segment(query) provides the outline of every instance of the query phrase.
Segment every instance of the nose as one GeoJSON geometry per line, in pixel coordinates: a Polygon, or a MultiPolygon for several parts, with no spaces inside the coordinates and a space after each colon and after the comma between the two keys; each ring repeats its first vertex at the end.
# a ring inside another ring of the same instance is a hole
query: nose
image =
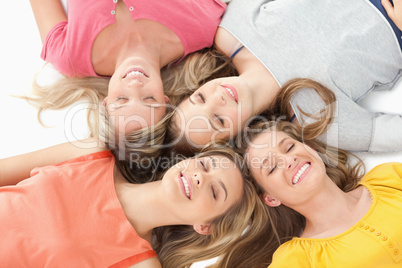
{"type": "Polygon", "coordinates": [[[223,94],[224,94],[221,89],[222,88],[217,88],[213,94],[212,96],[213,98],[211,104],[213,105],[224,106],[226,104],[226,100],[223,94]]]}
{"type": "Polygon", "coordinates": [[[297,157],[293,155],[289,155],[285,157],[286,159],[286,169],[291,170],[295,167],[296,167],[297,163],[297,157]]]}
{"type": "Polygon", "coordinates": [[[205,178],[204,174],[201,173],[203,172],[195,172],[193,175],[193,182],[194,186],[198,187],[196,188],[201,188],[205,182],[205,178]]]}

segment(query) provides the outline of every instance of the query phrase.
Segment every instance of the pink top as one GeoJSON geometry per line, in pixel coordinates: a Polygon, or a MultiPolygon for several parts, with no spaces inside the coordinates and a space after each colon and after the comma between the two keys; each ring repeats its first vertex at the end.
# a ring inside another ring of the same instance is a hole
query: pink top
{"type": "Polygon", "coordinates": [[[54,166],[48,166],[34,169],[31,173],[32,177],[21,182],[15,186],[0,187],[0,233],[1,241],[0,245],[1,267],[7,267],[75,267],[128,267],[142,261],[156,256],[149,243],[138,236],[136,232],[125,216],[115,192],[113,179],[114,159],[109,150],[77,158],[54,166]]]}
{"type": "MultiPolygon", "coordinates": [[[[44,42],[41,58],[49,62],[60,72],[70,77],[93,76],[98,76],[93,67],[91,59],[91,52],[94,40],[101,30],[115,22],[115,11],[118,0],[88,0],[84,1],[68,0],[68,21],[58,22],[49,32],[44,42]]],[[[180,39],[184,48],[184,56],[200,49],[212,46],[216,30],[226,7],[224,3],[219,0],[171,0],[167,1],[155,0],[123,0],[130,12],[133,20],[147,19],[159,22],[172,30],[180,39]]]]}

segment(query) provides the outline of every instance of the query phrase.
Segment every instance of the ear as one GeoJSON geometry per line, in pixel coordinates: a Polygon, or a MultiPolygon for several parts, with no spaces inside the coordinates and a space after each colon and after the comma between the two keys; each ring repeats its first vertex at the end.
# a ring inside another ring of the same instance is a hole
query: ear
{"type": "Polygon", "coordinates": [[[197,224],[193,226],[194,230],[198,233],[203,235],[207,235],[211,234],[211,231],[210,224],[197,224]]]}
{"type": "Polygon", "coordinates": [[[105,97],[103,101],[102,102],[102,106],[106,107],[108,99],[108,97],[105,97]]]}
{"type": "Polygon", "coordinates": [[[164,98],[165,96],[165,103],[167,104],[171,104],[169,97],[165,95],[164,98]]]}
{"type": "Polygon", "coordinates": [[[271,207],[276,207],[281,205],[281,201],[274,198],[270,196],[266,193],[265,193],[261,195],[260,194],[260,198],[264,201],[263,202],[266,204],[271,207]]]}

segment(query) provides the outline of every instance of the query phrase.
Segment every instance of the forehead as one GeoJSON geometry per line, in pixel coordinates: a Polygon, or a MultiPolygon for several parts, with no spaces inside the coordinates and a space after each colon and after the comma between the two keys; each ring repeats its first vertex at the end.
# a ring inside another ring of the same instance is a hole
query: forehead
{"type": "Polygon", "coordinates": [[[243,180],[241,172],[239,168],[235,164],[235,163],[228,158],[220,155],[217,155],[210,158],[213,164],[215,171],[214,177],[215,177],[222,182],[227,190],[228,194],[228,198],[233,200],[237,200],[241,197],[243,189],[243,180]]]}
{"type": "Polygon", "coordinates": [[[290,138],[288,135],[283,132],[274,130],[270,130],[263,132],[256,137],[250,144],[249,147],[249,151],[253,149],[271,148],[275,148],[279,146],[278,145],[283,139],[290,138]]]}
{"type": "Polygon", "coordinates": [[[166,113],[165,107],[151,107],[147,105],[130,105],[132,106],[123,107],[109,112],[109,122],[113,125],[119,129],[119,132],[126,133],[137,130],[154,125],[160,121],[164,117],[166,113]]]}
{"type": "Polygon", "coordinates": [[[206,161],[211,171],[215,174],[213,176],[223,181],[226,185],[227,182],[229,186],[233,184],[242,183],[242,176],[241,172],[239,168],[232,160],[225,156],[221,155],[213,155],[209,156],[203,156],[197,159],[202,159],[206,161]]]}

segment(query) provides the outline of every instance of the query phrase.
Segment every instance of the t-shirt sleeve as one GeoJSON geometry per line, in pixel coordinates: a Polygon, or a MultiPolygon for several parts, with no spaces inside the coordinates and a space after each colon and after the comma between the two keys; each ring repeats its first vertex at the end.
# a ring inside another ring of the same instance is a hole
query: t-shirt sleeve
{"type": "Polygon", "coordinates": [[[385,190],[390,188],[395,189],[402,191],[402,163],[396,162],[392,162],[390,163],[382,164],[377,166],[372,169],[362,178],[361,182],[368,184],[374,187],[380,187],[385,190]]]}
{"type": "Polygon", "coordinates": [[[73,74],[71,67],[68,51],[66,44],[68,21],[62,21],[53,26],[53,27],[49,32],[46,37],[42,47],[41,58],[46,61],[51,63],[55,68],[57,70],[62,73],[71,77],[73,74]]]}

